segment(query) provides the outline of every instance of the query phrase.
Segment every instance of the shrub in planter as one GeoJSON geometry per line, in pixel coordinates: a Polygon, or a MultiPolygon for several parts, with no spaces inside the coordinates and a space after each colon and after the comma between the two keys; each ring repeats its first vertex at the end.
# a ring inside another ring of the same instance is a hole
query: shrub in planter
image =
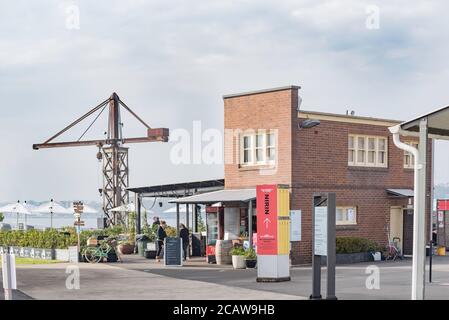
{"type": "Polygon", "coordinates": [[[254,249],[248,249],[245,253],[245,257],[246,267],[249,268],[255,268],[257,263],[257,255],[254,249]]]}
{"type": "Polygon", "coordinates": [[[231,249],[230,253],[232,256],[232,264],[234,269],[244,269],[246,268],[245,259],[245,250],[241,247],[233,247],[235,248],[231,249]]]}
{"type": "Polygon", "coordinates": [[[336,250],[337,254],[347,254],[354,253],[369,252],[373,252],[382,251],[382,248],[375,242],[365,238],[353,237],[338,237],[336,240],[336,250]]]}
{"type": "Polygon", "coordinates": [[[132,254],[134,253],[135,245],[134,243],[130,242],[122,242],[118,245],[118,249],[120,253],[120,254],[127,255],[132,254]]]}

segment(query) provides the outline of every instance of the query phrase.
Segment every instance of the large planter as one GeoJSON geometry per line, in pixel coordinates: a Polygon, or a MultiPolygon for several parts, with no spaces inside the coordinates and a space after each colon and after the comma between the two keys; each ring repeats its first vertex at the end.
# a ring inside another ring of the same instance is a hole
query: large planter
{"type": "Polygon", "coordinates": [[[230,254],[230,252],[233,246],[232,244],[232,240],[217,240],[216,242],[215,253],[216,261],[217,265],[223,265],[232,264],[232,258],[230,254]]]}
{"type": "Polygon", "coordinates": [[[336,255],[336,263],[339,264],[350,264],[366,262],[374,261],[374,259],[373,255],[369,252],[362,252],[360,253],[339,254],[336,255]]]}
{"type": "Polygon", "coordinates": [[[257,264],[257,260],[255,259],[247,259],[245,260],[246,266],[246,268],[252,269],[256,267],[257,264]]]}
{"type": "Polygon", "coordinates": [[[246,268],[245,257],[242,255],[232,255],[232,264],[234,269],[244,269],[246,268]]]}
{"type": "Polygon", "coordinates": [[[129,255],[134,253],[134,248],[136,247],[132,244],[125,243],[127,244],[121,244],[118,246],[118,250],[120,253],[121,254],[125,255],[129,255]]]}

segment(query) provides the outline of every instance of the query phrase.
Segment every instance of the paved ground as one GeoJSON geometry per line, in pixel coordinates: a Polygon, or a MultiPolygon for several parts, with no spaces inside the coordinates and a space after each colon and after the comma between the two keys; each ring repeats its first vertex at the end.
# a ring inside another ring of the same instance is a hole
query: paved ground
{"type": "MultiPolygon", "coordinates": [[[[126,257],[125,263],[88,265],[80,263],[80,290],[70,290],[66,289],[66,268],[70,264],[19,266],[17,272],[19,291],[15,293],[18,299],[146,299],[195,299],[199,300],[218,299],[303,299],[309,296],[311,291],[311,267],[292,268],[292,281],[281,283],[255,283],[256,270],[234,270],[230,267],[209,266],[194,260],[190,261],[187,266],[181,268],[173,267],[168,268],[154,262],[136,257],[126,257]]],[[[338,299],[410,299],[411,260],[398,262],[380,262],[376,264],[380,272],[380,290],[370,290],[366,288],[366,268],[373,264],[360,264],[337,267],[337,276],[336,283],[338,299]]],[[[449,257],[435,257],[434,262],[434,283],[427,286],[427,298],[432,299],[449,299],[449,257]]],[[[325,289],[325,275],[323,271],[323,293],[325,289]]]]}

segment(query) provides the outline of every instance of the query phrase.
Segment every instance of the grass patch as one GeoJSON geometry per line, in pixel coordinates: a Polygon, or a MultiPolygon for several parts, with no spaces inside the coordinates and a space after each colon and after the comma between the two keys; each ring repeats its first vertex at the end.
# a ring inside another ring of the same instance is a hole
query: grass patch
{"type": "MultiPolygon", "coordinates": [[[[43,260],[28,258],[16,257],[16,265],[34,265],[49,264],[62,263],[62,261],[54,260],[43,260]]],[[[0,267],[1,269],[1,264],[0,267]]]]}

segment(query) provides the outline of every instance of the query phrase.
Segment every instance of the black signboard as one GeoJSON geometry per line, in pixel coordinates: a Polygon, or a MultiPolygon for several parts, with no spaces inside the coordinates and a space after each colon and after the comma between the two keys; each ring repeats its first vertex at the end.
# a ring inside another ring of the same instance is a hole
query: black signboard
{"type": "Polygon", "coordinates": [[[181,238],[178,237],[174,238],[167,238],[169,237],[165,238],[164,255],[164,262],[166,266],[182,266],[182,242],[181,238]]]}

